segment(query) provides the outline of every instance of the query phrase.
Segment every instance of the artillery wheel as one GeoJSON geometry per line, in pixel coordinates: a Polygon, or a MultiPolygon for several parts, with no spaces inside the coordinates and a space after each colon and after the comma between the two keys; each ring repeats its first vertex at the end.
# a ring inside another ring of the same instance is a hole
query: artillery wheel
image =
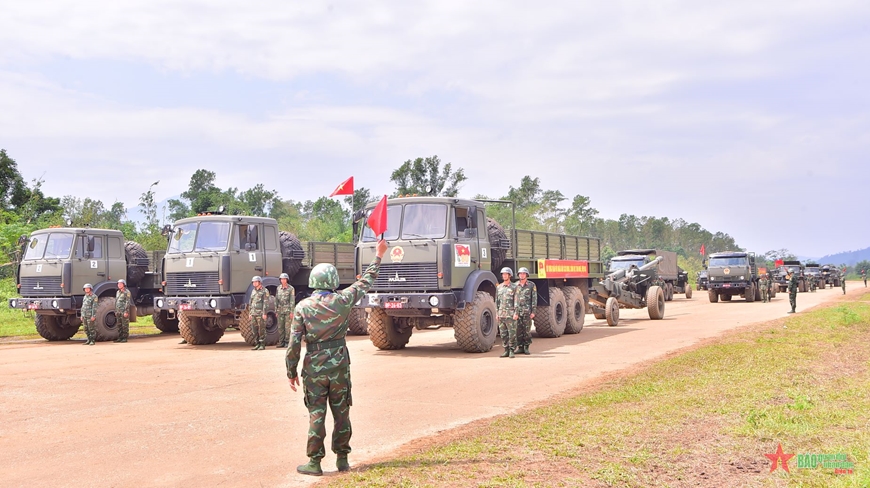
{"type": "Polygon", "coordinates": [[[685,292],[685,298],[687,299],[691,299],[693,294],[691,286],[687,283],[686,285],[685,292]]]}
{"type": "Polygon", "coordinates": [[[754,302],[756,293],[755,290],[755,285],[751,283],[750,283],[749,287],[745,288],[744,291],[744,297],[745,301],[750,302],[754,302]]]}
{"type": "Polygon", "coordinates": [[[182,311],[178,311],[178,318],[179,332],[188,344],[197,345],[202,345],[213,344],[219,341],[225,331],[216,325],[213,319],[204,317],[192,316],[187,315],[182,311]]]}
{"type": "Polygon", "coordinates": [[[75,335],[79,329],[79,325],[74,325],[64,326],[58,316],[53,315],[35,314],[34,321],[37,332],[44,338],[49,341],[60,341],[69,339],[75,335]]]}
{"type": "Polygon", "coordinates": [[[489,293],[482,291],[477,291],[473,302],[461,310],[456,311],[454,317],[454,336],[458,344],[464,351],[478,353],[491,351],[498,332],[497,311],[494,300],[489,293]]]}
{"type": "Polygon", "coordinates": [[[576,287],[565,287],[564,292],[566,299],[567,322],[564,334],[573,334],[580,333],[584,326],[586,311],[586,304],[581,290],[576,287]]]}
{"type": "Polygon", "coordinates": [[[712,290],[708,290],[708,298],[710,303],[716,303],[719,301],[719,297],[718,293],[714,290],[710,289],[712,290]]]}
{"type": "Polygon", "coordinates": [[[134,241],[125,241],[125,254],[127,266],[126,273],[126,281],[128,287],[138,287],[145,275],[147,270],[147,266],[141,266],[137,264],[139,259],[147,259],[148,255],[142,245],[134,241]]]}
{"type": "Polygon", "coordinates": [[[369,336],[373,344],[381,350],[394,350],[404,348],[408,342],[413,331],[411,327],[400,329],[394,318],[387,315],[383,309],[378,308],[374,308],[368,315],[367,319],[369,336]]]}
{"type": "Polygon", "coordinates": [[[670,283],[666,283],[662,286],[665,301],[671,301],[673,298],[673,291],[672,284],[670,283]]]}
{"type": "Polygon", "coordinates": [[[348,335],[368,335],[368,330],[367,319],[365,309],[361,308],[352,309],[348,318],[348,335]]]}
{"type": "Polygon", "coordinates": [[[617,326],[619,319],[619,305],[617,299],[614,297],[609,297],[606,302],[605,307],[605,317],[609,326],[617,326]]]}
{"type": "Polygon", "coordinates": [[[164,333],[179,333],[179,321],[177,317],[174,319],[168,319],[168,311],[162,310],[164,311],[156,311],[152,313],[152,319],[154,324],[157,329],[164,333]]]}
{"type": "Polygon", "coordinates": [[[729,302],[731,301],[733,296],[728,294],[725,294],[721,295],[721,300],[724,302],[729,302]]]}
{"type": "Polygon", "coordinates": [[[539,337],[552,338],[560,337],[565,331],[567,323],[566,303],[565,296],[561,289],[552,286],[549,290],[549,301],[550,305],[536,307],[534,324],[539,337]]]}
{"type": "Polygon", "coordinates": [[[664,292],[660,286],[651,286],[647,291],[646,296],[647,308],[650,319],[655,320],[659,320],[664,317],[665,307],[665,301],[664,292]]]}
{"type": "Polygon", "coordinates": [[[106,296],[99,299],[96,314],[96,319],[94,323],[96,334],[96,341],[111,341],[117,339],[120,333],[117,319],[115,315],[115,297],[106,296]]]}

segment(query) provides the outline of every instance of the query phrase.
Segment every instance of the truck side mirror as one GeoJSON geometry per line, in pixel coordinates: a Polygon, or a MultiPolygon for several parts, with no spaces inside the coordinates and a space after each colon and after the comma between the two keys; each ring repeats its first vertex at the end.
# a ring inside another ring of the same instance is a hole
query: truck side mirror
{"type": "Polygon", "coordinates": [[[87,236],[87,251],[90,253],[94,251],[95,247],[95,237],[93,236],[87,236]]]}
{"type": "Polygon", "coordinates": [[[256,225],[249,225],[247,229],[246,242],[246,250],[256,250],[258,241],[258,233],[256,225]]]}
{"type": "Polygon", "coordinates": [[[463,237],[466,238],[473,238],[477,236],[477,229],[475,228],[466,228],[463,233],[463,237]]]}
{"type": "Polygon", "coordinates": [[[18,247],[24,246],[27,242],[27,235],[21,235],[18,240],[17,243],[18,247]]]}
{"type": "Polygon", "coordinates": [[[468,210],[468,214],[470,222],[469,223],[469,227],[475,229],[479,228],[478,223],[479,225],[478,218],[478,207],[470,207],[468,210]]]}

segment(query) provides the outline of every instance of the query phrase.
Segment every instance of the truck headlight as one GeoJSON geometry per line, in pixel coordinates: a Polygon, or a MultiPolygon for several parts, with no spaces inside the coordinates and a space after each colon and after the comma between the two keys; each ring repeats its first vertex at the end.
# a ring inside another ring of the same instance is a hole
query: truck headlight
{"type": "Polygon", "coordinates": [[[217,304],[216,298],[215,300],[214,298],[209,300],[209,306],[212,308],[216,308],[217,304]]]}
{"type": "Polygon", "coordinates": [[[161,299],[158,299],[156,302],[157,307],[162,309],[164,305],[164,301],[161,297],[161,299]]]}
{"type": "Polygon", "coordinates": [[[16,308],[17,304],[17,300],[13,299],[11,300],[10,301],[10,308],[16,308]]]}
{"type": "Polygon", "coordinates": [[[432,307],[436,307],[439,305],[440,301],[438,297],[436,296],[430,296],[428,301],[429,303],[432,307]]]}
{"type": "Polygon", "coordinates": [[[745,276],[740,276],[739,279],[741,280],[745,280],[745,276]]]}
{"type": "Polygon", "coordinates": [[[52,308],[58,308],[58,301],[56,300],[52,300],[51,303],[52,308]]]}

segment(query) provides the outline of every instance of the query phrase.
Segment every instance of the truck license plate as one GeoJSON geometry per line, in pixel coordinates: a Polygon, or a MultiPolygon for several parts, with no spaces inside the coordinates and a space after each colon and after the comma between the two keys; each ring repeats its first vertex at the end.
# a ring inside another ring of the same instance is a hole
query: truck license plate
{"type": "Polygon", "coordinates": [[[403,304],[400,302],[385,302],[384,304],[384,308],[391,309],[398,309],[403,308],[403,304]]]}
{"type": "Polygon", "coordinates": [[[732,286],[729,284],[724,284],[723,287],[725,288],[729,288],[732,286]]]}

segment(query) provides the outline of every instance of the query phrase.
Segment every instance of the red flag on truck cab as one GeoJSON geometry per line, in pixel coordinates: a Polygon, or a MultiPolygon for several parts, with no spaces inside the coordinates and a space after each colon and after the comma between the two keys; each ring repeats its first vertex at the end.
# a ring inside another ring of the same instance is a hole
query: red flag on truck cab
{"type": "Polygon", "coordinates": [[[377,236],[384,234],[387,229],[387,197],[385,194],[384,196],[374,209],[368,218],[367,221],[368,226],[372,229],[373,233],[377,236]]]}
{"type": "Polygon", "coordinates": [[[700,248],[700,255],[705,255],[705,246],[703,243],[700,248]]]}
{"type": "Polygon", "coordinates": [[[354,195],[354,180],[353,175],[337,187],[332,193],[329,197],[332,197],[338,195],[354,195]]]}

